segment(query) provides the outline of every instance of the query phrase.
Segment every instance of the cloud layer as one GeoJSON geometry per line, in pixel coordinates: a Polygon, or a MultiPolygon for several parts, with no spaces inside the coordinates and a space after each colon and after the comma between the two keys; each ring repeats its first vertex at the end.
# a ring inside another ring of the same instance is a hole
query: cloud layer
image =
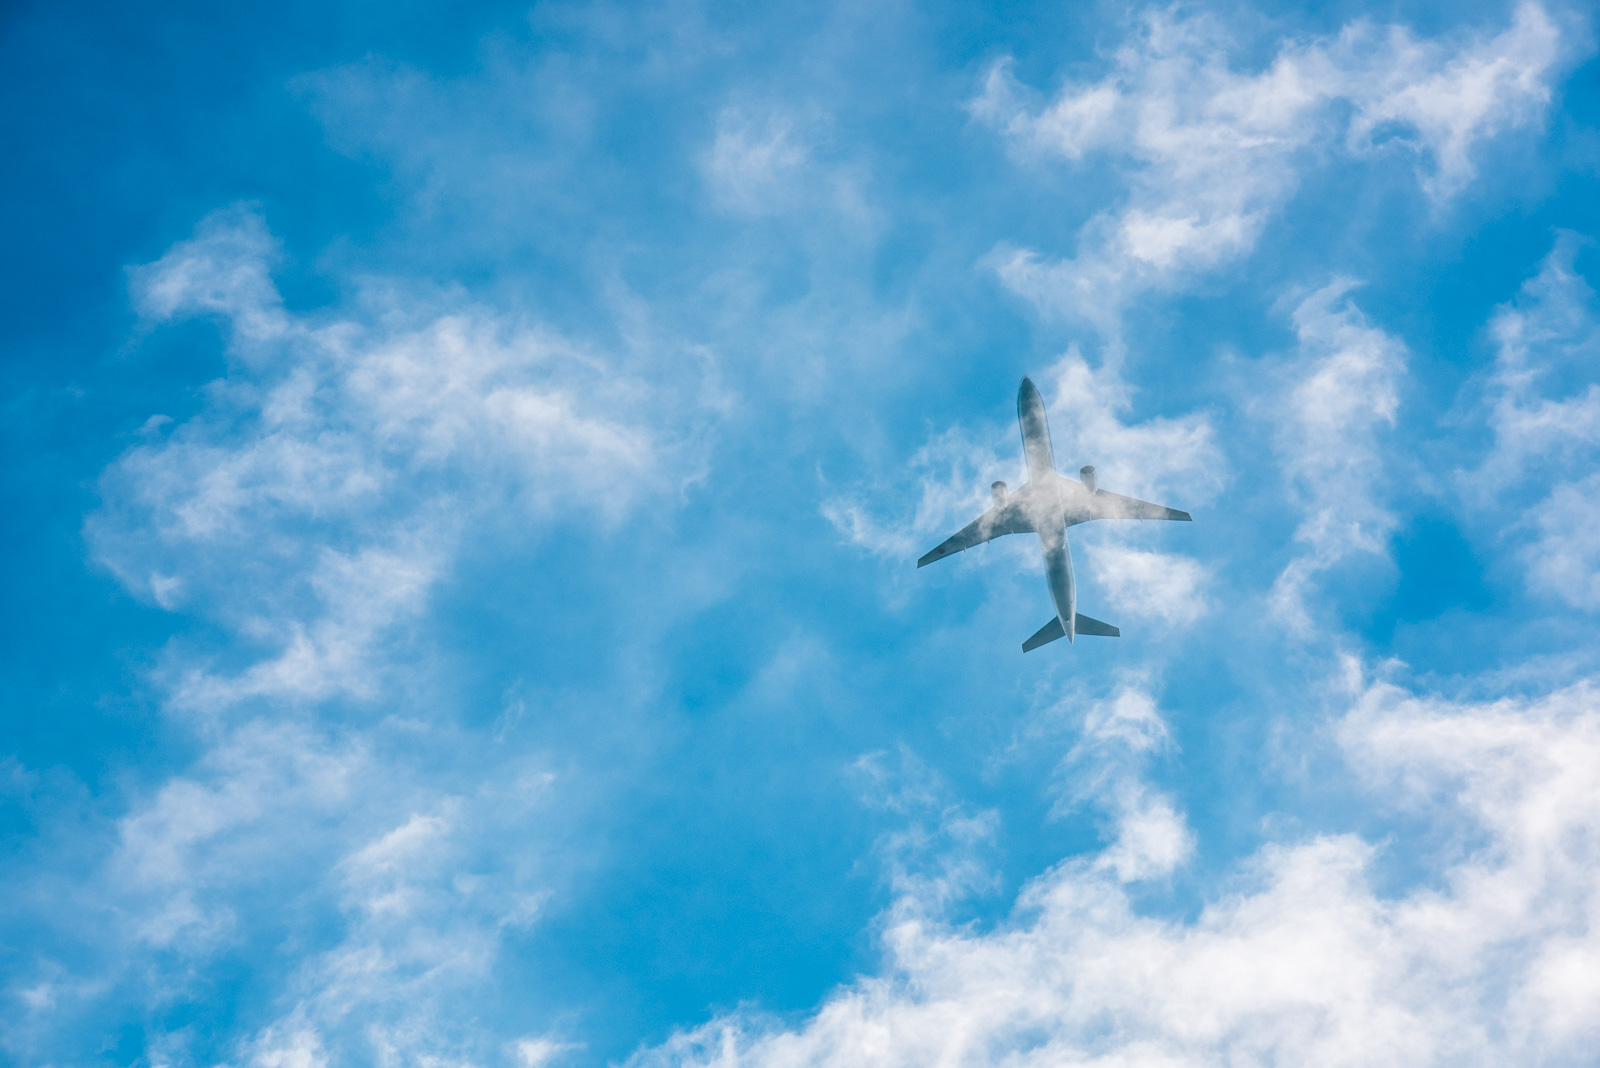
{"type": "MultiPolygon", "coordinates": [[[[1143,914],[1128,883],[1169,873],[1187,851],[1173,845],[1173,814],[1159,805],[1116,821],[1116,836],[1100,854],[1065,861],[1023,890],[1014,915],[990,933],[940,923],[904,900],[885,933],[886,968],[836,991],[804,1025],[790,1029],[744,1014],[718,1019],[636,1059],[633,1064],[784,1065],[1300,1063],[1309,1065],[1587,1063],[1599,1025],[1588,1010],[1600,990],[1600,950],[1593,925],[1600,797],[1587,771],[1600,756],[1600,713],[1588,685],[1533,700],[1462,705],[1418,696],[1385,683],[1356,683],[1332,729],[1352,771],[1390,806],[1422,812],[1453,833],[1439,854],[1438,878],[1394,894],[1380,891],[1373,865],[1385,846],[1348,834],[1273,843],[1241,866],[1238,890],[1217,896],[1190,922],[1143,914]]],[[[1092,713],[1086,729],[1100,738],[1125,712],[1092,713]]]]}
{"type": "Polygon", "coordinates": [[[1091,84],[1069,84],[1048,104],[1035,104],[1004,63],[993,68],[971,111],[1003,132],[1018,154],[1075,161],[1104,152],[1127,171],[1124,203],[1096,214],[1080,231],[1076,256],[1059,261],[1026,249],[1001,249],[995,265],[1006,283],[1047,311],[1072,315],[1115,335],[1121,312],[1143,292],[1185,287],[1195,276],[1235,261],[1255,248],[1264,227],[1284,210],[1304,173],[1335,155],[1380,156],[1399,151],[1416,160],[1418,184],[1437,203],[1458,194],[1475,176],[1474,151],[1484,140],[1540,121],[1551,96],[1551,79],[1564,54],[1559,26],[1542,7],[1525,3],[1505,29],[1462,40],[1419,40],[1406,28],[1351,22],[1335,37],[1286,42],[1260,71],[1235,70],[1236,43],[1215,16],[1162,10],[1144,14],[1138,34],[1116,51],[1113,72],[1091,84]]]}
{"type": "MultiPolygon", "coordinates": [[[[394,38],[334,31],[306,53],[297,15],[264,10],[232,39],[151,11],[149,33],[237,63],[272,122],[239,103],[98,72],[41,46],[3,77],[60,62],[66,74],[18,101],[112,100],[208,126],[164,165],[195,170],[198,193],[139,187],[140,221],[97,266],[126,318],[93,344],[59,324],[5,413],[18,446],[0,489],[71,514],[18,547],[5,587],[46,591],[8,622],[0,682],[21,710],[1,765],[0,1060],[202,1066],[705,1064],[1589,1064],[1600,979],[1595,609],[1600,608],[1600,419],[1587,118],[1584,14],[1527,3],[1421,29],[1276,11],[1152,9],[1118,25],[1056,4],[707,9],[669,4],[461,10],[436,23],[395,7],[394,38]],[[1125,638],[1017,654],[1048,604],[1030,538],[918,572],[915,557],[984,509],[991,480],[1024,480],[1012,400],[1024,372],[1044,390],[1059,467],[1094,464],[1105,487],[1193,511],[1195,524],[1097,524],[1072,534],[1088,610],[1123,625],[1125,638]],[[275,26],[302,43],[269,61],[238,41],[275,26]],[[79,349],[115,356],[55,368],[79,349]]],[[[142,162],[74,159],[61,173],[136,183],[142,162]]],[[[79,112],[46,125],[81,131],[104,117],[79,112]]],[[[171,148],[136,122],[141,154],[171,148]]],[[[109,318],[79,293],[74,321],[109,318]]]]}
{"type": "Polygon", "coordinates": [[[419,314],[404,295],[373,284],[350,316],[299,317],[286,311],[269,274],[276,246],[257,213],[236,208],[211,217],[159,261],[131,272],[137,306],[152,322],[214,315],[226,333],[231,372],[206,388],[207,405],[197,417],[176,426],[154,423],[155,442],[131,449],[103,478],[106,505],[87,525],[99,558],[133,591],[168,609],[209,615],[266,651],[263,659],[228,679],[203,671],[184,681],[179,703],[214,704],[263,695],[320,699],[339,693],[371,697],[378,689],[372,646],[418,614],[466,528],[492,514],[495,522],[536,523],[565,515],[612,527],[641,496],[656,495],[691,477],[685,439],[660,427],[670,400],[597,355],[527,323],[517,324],[458,297],[434,297],[449,309],[419,314]]]}

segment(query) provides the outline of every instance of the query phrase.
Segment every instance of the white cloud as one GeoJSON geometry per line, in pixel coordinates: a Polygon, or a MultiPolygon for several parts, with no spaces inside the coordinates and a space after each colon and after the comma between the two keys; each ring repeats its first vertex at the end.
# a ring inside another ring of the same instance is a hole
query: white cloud
{"type": "MultiPolygon", "coordinates": [[[[546,779],[530,779],[504,763],[474,767],[474,787],[452,796],[404,774],[392,785],[395,767],[373,765],[360,782],[366,803],[358,812],[341,812],[337,838],[343,853],[318,848],[306,891],[332,895],[342,919],[335,937],[307,941],[279,995],[280,1015],[238,1046],[250,1063],[273,1063],[272,1058],[326,1057],[329,1063],[475,1063],[504,1044],[504,1037],[476,1020],[471,1009],[495,981],[505,937],[539,919],[547,892],[541,884],[539,821],[548,819],[546,779]],[[373,826],[387,812],[390,822],[373,826]]],[[[548,1059],[567,1047],[544,1049],[548,1059]]]]}
{"type": "Polygon", "coordinates": [[[713,141],[699,158],[700,171],[717,204],[724,210],[745,216],[768,216],[818,209],[850,221],[850,232],[868,237],[878,229],[876,217],[866,198],[860,165],[826,158],[829,122],[820,115],[731,105],[720,112],[713,141]]]}
{"type": "MultiPolygon", "coordinates": [[[[286,918],[238,906],[257,895],[336,912],[341,920],[328,932],[297,922],[290,972],[277,980],[278,1017],[237,1043],[239,1062],[272,1066],[356,1062],[472,1063],[505,1041],[465,1012],[493,982],[505,936],[538,920],[546,898],[538,824],[547,821],[550,779],[514,762],[474,763],[468,788],[449,794],[439,775],[374,757],[382,739],[368,732],[360,746],[341,747],[297,729],[264,727],[257,721],[216,742],[205,759],[123,820],[118,851],[95,893],[136,929],[131,947],[120,924],[103,941],[103,971],[139,967],[142,995],[155,1003],[180,995],[187,974],[286,918]],[[180,960],[178,969],[155,968],[144,950],[152,947],[180,960]]],[[[434,731],[435,749],[446,740],[434,731]]]]}
{"type": "Polygon", "coordinates": [[[1171,746],[1170,732],[1154,699],[1142,686],[1125,682],[1110,699],[1094,704],[1084,717],[1083,737],[1069,759],[1078,759],[1091,755],[1098,765],[1106,765],[1110,754],[1119,752],[1129,758],[1141,758],[1171,746]]]}
{"type": "Polygon", "coordinates": [[[580,1048],[575,1044],[559,1042],[547,1037],[522,1039],[514,1045],[519,1068],[543,1068],[547,1065],[554,1063],[567,1052],[580,1048]]]}
{"type": "MultiPolygon", "coordinates": [[[[1174,750],[1169,728],[1141,677],[1125,678],[1110,696],[1093,703],[1082,716],[1081,736],[1059,766],[1060,792],[1052,814],[1059,815],[1088,804],[1105,812],[1108,845],[1093,862],[1094,870],[1110,872],[1123,883],[1168,877],[1193,854],[1194,839],[1172,798],[1144,782],[1143,773],[1151,757],[1174,750]]],[[[1073,717],[1074,699],[1068,698],[1041,719],[1048,721],[1073,717]]]]}
{"type": "Polygon", "coordinates": [[[1465,40],[1419,40],[1404,28],[1353,22],[1334,37],[1285,42],[1264,69],[1252,72],[1234,69],[1235,44],[1211,16],[1184,17],[1166,8],[1145,15],[1138,35],[1115,52],[1115,70],[1096,84],[1068,84],[1050,104],[1036,107],[1003,62],[992,69],[972,113],[1004,132],[1018,153],[1077,160],[1091,152],[1106,152],[1129,168],[1129,191],[1124,202],[1093,217],[1081,230],[1077,257],[1054,262],[1029,249],[1000,248],[993,260],[1006,283],[1047,311],[1074,313],[1114,337],[1122,310],[1142,291],[1180,287],[1193,275],[1228,263],[1252,250],[1265,224],[1291,199],[1302,173],[1338,149],[1366,155],[1404,146],[1419,155],[1419,182],[1435,201],[1451,197],[1474,177],[1474,147],[1499,133],[1539,122],[1551,95],[1550,82],[1565,51],[1559,28],[1539,5],[1523,4],[1505,30],[1465,40]]]}
{"type": "Polygon", "coordinates": [[[796,131],[793,120],[782,116],[768,116],[765,122],[758,122],[741,110],[727,109],[719,117],[716,138],[701,162],[705,177],[720,201],[731,209],[754,214],[771,213],[786,206],[795,193],[794,186],[811,160],[810,148],[796,131]]]}
{"type": "Polygon", "coordinates": [[[309,854],[324,825],[347,805],[353,778],[361,774],[367,761],[360,745],[340,745],[296,727],[253,722],[216,741],[189,773],[169,779],[153,796],[120,820],[118,845],[107,868],[116,896],[125,903],[136,941],[193,955],[205,955],[233,936],[234,916],[229,902],[240,885],[274,877],[255,868],[263,856],[298,851],[309,854]]]}
{"type": "Polygon", "coordinates": [[[930,439],[912,457],[906,469],[917,476],[915,503],[905,498],[914,490],[906,481],[885,483],[823,500],[821,512],[849,542],[888,559],[914,559],[932,545],[991,506],[989,484],[998,479],[1019,485],[1020,445],[1008,450],[1001,428],[983,427],[973,433],[956,426],[930,439]]]}
{"type": "Polygon", "coordinates": [[[160,321],[196,313],[227,317],[242,345],[279,338],[289,329],[289,322],[270,272],[280,256],[278,245],[258,213],[248,206],[238,206],[211,214],[196,229],[195,238],[176,247],[158,262],[128,270],[136,308],[149,320],[160,321]]]}
{"type": "MultiPolygon", "coordinates": [[[[1507,130],[1539,122],[1553,94],[1548,80],[1563,53],[1562,30],[1540,6],[1524,2],[1516,10],[1510,27],[1493,37],[1483,37],[1457,48],[1439,41],[1418,41],[1400,27],[1389,30],[1375,56],[1347,64],[1347,93],[1354,108],[1348,136],[1353,145],[1372,147],[1377,132],[1395,126],[1412,131],[1415,145],[1432,158],[1433,170],[1420,173],[1423,187],[1438,200],[1455,194],[1476,175],[1472,155],[1475,145],[1507,130]]],[[[1348,57],[1357,39],[1374,32],[1364,27],[1348,27],[1340,39],[1348,57]]]]}
{"type": "MultiPolygon", "coordinates": [[[[174,642],[155,678],[167,709],[192,727],[201,753],[189,766],[129,800],[109,856],[82,884],[91,902],[100,981],[147,1007],[170,1004],[230,953],[290,936],[294,953],[260,962],[275,1014],[241,1022],[255,1033],[234,1043],[235,1063],[295,1067],[334,1063],[484,1063],[507,1053],[507,1037],[470,1024],[462,1006],[482,997],[507,933],[537,921],[550,891],[536,819],[545,808],[551,775],[524,751],[482,763],[482,739],[460,737],[427,703],[427,673],[416,650],[428,600],[466,538],[499,522],[525,536],[566,517],[604,534],[656,497],[681,489],[695,463],[676,395],[620,370],[616,360],[452,294],[400,294],[375,282],[325,313],[287,311],[271,279],[277,248],[257,214],[239,208],[212,216],[158,262],[131,271],[135,300],[149,327],[191,316],[220,317],[229,372],[203,389],[199,414],[147,433],[103,475],[104,504],[86,525],[96,556],[138,595],[216,625],[228,639],[212,659],[174,642]],[[371,717],[323,716],[327,701],[362,700],[371,717]],[[456,745],[472,746],[471,779],[457,777],[449,752],[456,745]]],[[[70,989],[44,967],[24,989],[70,989]]],[[[149,1050],[183,1046],[184,1036],[151,1033],[149,1050]]]]}
{"type": "MultiPolygon", "coordinates": [[[[507,893],[504,879],[473,879],[473,846],[459,838],[455,820],[464,816],[462,799],[445,799],[442,814],[416,814],[348,854],[335,868],[343,873],[346,932],[339,944],[303,959],[289,986],[293,1006],[249,1044],[270,1049],[285,1034],[351,1058],[366,1053],[387,1062],[413,1062],[430,1057],[465,1062],[471,1050],[484,1045],[489,1036],[450,1018],[450,1006],[490,982],[504,924],[526,922],[526,905],[507,893]]],[[[484,830],[481,810],[470,822],[484,830]]]]}
{"type": "Polygon", "coordinates": [[[1194,842],[1184,818],[1168,796],[1129,786],[1115,794],[1116,812],[1113,843],[1097,860],[1097,865],[1112,872],[1120,882],[1134,882],[1168,875],[1192,854],[1194,842]]]}
{"type": "Polygon", "coordinates": [[[905,824],[881,835],[874,846],[899,902],[898,908],[939,915],[955,903],[996,889],[998,884],[986,854],[998,831],[999,815],[992,809],[975,810],[957,800],[939,775],[902,744],[892,758],[886,752],[866,753],[850,767],[867,787],[862,801],[869,806],[904,817],[905,824]]]}
{"type": "MultiPolygon", "coordinates": [[[[1124,835],[1101,854],[1065,861],[1023,890],[1011,921],[987,932],[946,924],[912,910],[898,910],[885,933],[886,967],[831,994],[812,1017],[793,1027],[746,1012],[729,1014],[638,1055],[636,1065],[1114,1065],[1301,1064],[1306,1065],[1589,1064],[1600,1025],[1591,1008],[1600,990],[1600,893],[1590,876],[1600,858],[1600,787],[1591,771],[1600,757],[1600,706],[1586,685],[1530,700],[1452,705],[1377,683],[1355,691],[1336,733],[1352,769],[1387,806],[1401,807],[1459,834],[1460,848],[1434,856],[1436,877],[1389,896],[1375,890],[1372,869],[1380,848],[1350,834],[1332,834],[1266,846],[1240,869],[1230,891],[1212,899],[1194,920],[1140,914],[1116,861],[1131,842],[1124,835]]],[[[1162,821],[1153,818],[1130,829],[1136,837],[1162,821]]]]}
{"type": "Polygon", "coordinates": [[[1523,284],[1516,299],[1498,309],[1488,329],[1496,344],[1496,365],[1487,387],[1490,426],[1495,436],[1494,448],[1484,466],[1472,476],[1469,489],[1501,490],[1518,480],[1541,461],[1558,463],[1582,460],[1600,443],[1600,385],[1594,381],[1596,364],[1600,359],[1600,323],[1593,290],[1575,269],[1574,259],[1582,243],[1571,233],[1561,236],[1534,276],[1523,284]]]}
{"type": "Polygon", "coordinates": [[[577,345],[451,296],[444,311],[419,313],[374,286],[354,308],[315,317],[286,313],[269,275],[276,246],[257,215],[237,209],[215,215],[159,261],[132,272],[138,307],[155,321],[210,314],[224,317],[234,369],[208,387],[205,409],[159,440],[132,448],[103,477],[104,506],[86,527],[97,555],[130,589],[165,607],[215,618],[268,651],[256,664],[229,675],[200,664],[179,669],[177,704],[217,709],[245,697],[269,695],[319,699],[338,693],[373,696],[376,644],[417,615],[473,518],[505,505],[531,521],[574,511],[602,524],[614,524],[643,497],[671,489],[684,457],[682,438],[659,429],[671,400],[577,345]]]}
{"type": "Polygon", "coordinates": [[[1129,495],[1162,497],[1180,494],[1187,503],[1202,500],[1219,491],[1227,477],[1210,419],[1201,411],[1178,417],[1154,417],[1135,422],[1123,421],[1134,406],[1135,390],[1123,377],[1115,362],[1092,368],[1074,346],[1038,382],[1049,407],[1050,427],[1057,468],[1070,475],[1085,463],[1096,467],[1100,485],[1129,495]]]}
{"type": "Polygon", "coordinates": [[[1305,603],[1317,575],[1355,554],[1383,554],[1397,521],[1381,502],[1385,472],[1379,432],[1394,423],[1399,405],[1399,387],[1406,369],[1404,345],[1368,321],[1347,297],[1352,283],[1339,280],[1308,296],[1295,310],[1293,320],[1299,344],[1294,366],[1295,383],[1275,414],[1279,454],[1304,514],[1295,537],[1306,549],[1283,569],[1273,586],[1272,605],[1283,620],[1303,631],[1312,626],[1305,603]]]}
{"type": "Polygon", "coordinates": [[[1530,517],[1538,533],[1536,539],[1521,551],[1531,586],[1575,607],[1592,611],[1600,610],[1600,473],[1576,482],[1562,482],[1532,512],[1530,517]]]}
{"type": "Polygon", "coordinates": [[[285,1033],[273,1032],[255,1046],[249,1062],[252,1068],[324,1068],[329,1062],[316,1035],[308,1031],[300,1030],[285,1033]]]}
{"type": "Polygon", "coordinates": [[[1203,593],[1209,579],[1208,570],[1196,560],[1186,556],[1137,549],[1113,543],[1101,543],[1087,555],[1091,572],[1117,613],[1159,623],[1165,626],[1185,626],[1199,619],[1209,608],[1203,593]]]}
{"type": "Polygon", "coordinates": [[[1581,609],[1600,610],[1600,538],[1595,533],[1598,514],[1594,499],[1600,483],[1592,473],[1600,451],[1600,319],[1594,292],[1573,264],[1582,243],[1574,233],[1561,235],[1536,274],[1524,283],[1515,299],[1498,309],[1488,329],[1496,344],[1496,360],[1483,391],[1494,442],[1480,468],[1460,474],[1459,483],[1465,503],[1516,535],[1534,534],[1520,552],[1530,587],[1581,609]],[[1529,504],[1530,498],[1540,493],[1544,500],[1529,504]]]}
{"type": "Polygon", "coordinates": [[[474,767],[471,790],[449,795],[439,783],[372,755],[380,740],[369,733],[351,744],[291,727],[252,721],[214,742],[203,759],[121,820],[119,845],[95,891],[99,904],[125,918],[102,939],[103,972],[140,967],[142,994],[156,1003],[179,995],[187,972],[259,934],[265,918],[241,904],[261,893],[286,901],[332,903],[343,919],[331,940],[301,927],[299,960],[281,990],[282,1015],[238,1045],[245,1064],[312,1065],[378,1058],[470,1060],[499,1041],[477,1026],[463,1026],[454,1014],[491,982],[504,935],[537,920],[546,895],[537,861],[541,841],[533,832],[550,796],[547,778],[504,763],[474,767]],[[150,967],[149,949],[183,962],[175,969],[150,967]]]}

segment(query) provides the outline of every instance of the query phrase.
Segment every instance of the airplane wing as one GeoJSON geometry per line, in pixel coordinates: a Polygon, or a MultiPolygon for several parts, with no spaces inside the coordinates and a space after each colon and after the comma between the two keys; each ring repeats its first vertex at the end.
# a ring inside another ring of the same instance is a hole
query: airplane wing
{"type": "Polygon", "coordinates": [[[1035,528],[1019,498],[1023,493],[1019,490],[1011,499],[990,509],[920,558],[916,564],[919,568],[953,553],[970,548],[1006,534],[1035,532],[1035,528]]]}
{"type": "Polygon", "coordinates": [[[1120,495],[1099,488],[1093,495],[1092,506],[1096,513],[1095,518],[1108,519],[1126,519],[1192,521],[1191,515],[1186,512],[1120,495]]]}

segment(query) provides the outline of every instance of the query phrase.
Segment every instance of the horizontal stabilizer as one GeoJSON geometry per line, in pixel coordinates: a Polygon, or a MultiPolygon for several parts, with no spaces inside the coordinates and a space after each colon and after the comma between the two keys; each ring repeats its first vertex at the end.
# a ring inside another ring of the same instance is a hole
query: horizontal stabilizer
{"type": "Polygon", "coordinates": [[[1065,632],[1060,620],[1059,616],[1053,616],[1051,620],[1041,628],[1022,645],[1023,651],[1027,652],[1065,636],[1065,632]]]}
{"type": "Polygon", "coordinates": [[[1119,627],[1076,613],[1075,622],[1075,631],[1077,635],[1085,635],[1111,637],[1120,637],[1119,627]]]}
{"type": "MultiPolygon", "coordinates": [[[[1023,651],[1027,652],[1066,636],[1059,616],[1054,617],[1023,644],[1023,651]]],[[[1079,614],[1075,614],[1075,634],[1082,635],[1113,637],[1120,637],[1119,627],[1079,614]]]]}

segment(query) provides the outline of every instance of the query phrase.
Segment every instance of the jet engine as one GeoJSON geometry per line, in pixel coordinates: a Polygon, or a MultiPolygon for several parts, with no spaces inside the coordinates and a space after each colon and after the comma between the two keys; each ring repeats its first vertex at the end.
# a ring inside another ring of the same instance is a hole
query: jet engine
{"type": "Polygon", "coordinates": [[[1085,488],[1091,493],[1096,492],[1097,486],[1096,472],[1093,466],[1086,465],[1080,469],[1080,479],[1085,488]]]}
{"type": "Polygon", "coordinates": [[[1007,497],[1008,489],[1007,484],[1002,481],[995,481],[991,487],[991,494],[996,505],[1000,505],[1004,503],[1007,497]]]}

